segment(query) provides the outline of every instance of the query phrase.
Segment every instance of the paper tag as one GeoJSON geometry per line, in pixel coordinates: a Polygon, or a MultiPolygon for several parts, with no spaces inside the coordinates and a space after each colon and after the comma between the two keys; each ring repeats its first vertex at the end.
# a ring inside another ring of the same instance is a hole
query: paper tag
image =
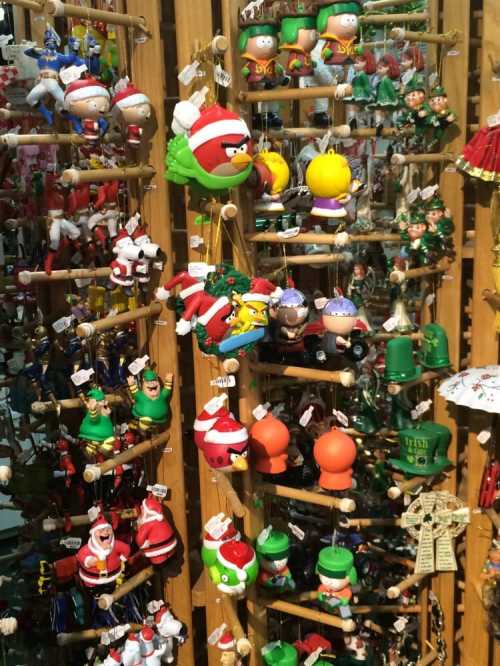
{"type": "Polygon", "coordinates": [[[252,412],[253,415],[255,419],[259,421],[263,419],[268,413],[269,407],[271,406],[270,403],[265,403],[257,406],[252,412]]]}
{"type": "Polygon", "coordinates": [[[147,354],[142,357],[138,357],[128,365],[128,369],[131,374],[135,376],[139,374],[145,367],[150,358],[147,354]]]}
{"type": "Polygon", "coordinates": [[[230,73],[223,69],[221,65],[217,64],[214,69],[214,78],[215,82],[222,86],[226,88],[230,87],[232,82],[232,77],[230,73]]]}
{"type": "Polygon", "coordinates": [[[384,329],[388,332],[392,332],[396,327],[398,322],[396,317],[391,317],[385,321],[382,325],[384,329]]]}
{"type": "Polygon", "coordinates": [[[223,407],[224,403],[228,397],[225,393],[211,399],[208,403],[205,404],[204,409],[205,412],[210,415],[214,415],[217,411],[223,407]]]}
{"type": "Polygon", "coordinates": [[[189,245],[190,244],[190,249],[195,249],[199,247],[204,244],[204,242],[203,238],[198,235],[194,235],[190,237],[189,245]]]}
{"type": "Polygon", "coordinates": [[[490,440],[491,436],[491,432],[488,430],[483,430],[477,435],[477,439],[479,443],[483,445],[487,443],[490,440]]]}
{"type": "Polygon", "coordinates": [[[349,420],[346,414],[339,410],[333,409],[332,412],[338,422],[344,427],[348,427],[349,423],[349,420]]]}
{"type": "Polygon", "coordinates": [[[308,408],[301,416],[299,420],[299,424],[303,427],[305,428],[309,423],[311,421],[314,409],[314,405],[312,405],[308,407],[308,408]]]}
{"type": "Polygon", "coordinates": [[[318,660],[324,648],[320,647],[310,654],[304,662],[304,666],[313,666],[318,660]]]}
{"type": "Polygon", "coordinates": [[[52,325],[53,330],[58,334],[69,328],[74,318],[73,314],[68,316],[65,316],[55,321],[52,325]]]}
{"type": "Polygon", "coordinates": [[[448,173],[456,173],[457,171],[457,169],[455,165],[449,165],[445,167],[445,172],[448,173]]]}
{"type": "Polygon", "coordinates": [[[416,405],[415,410],[417,412],[418,416],[420,416],[424,414],[428,411],[429,411],[432,404],[432,400],[430,398],[429,400],[423,401],[416,405]]]}
{"type": "Polygon", "coordinates": [[[205,278],[209,273],[215,271],[215,265],[210,265],[205,262],[190,262],[188,265],[188,272],[190,276],[198,278],[205,278]]]}
{"type": "Polygon", "coordinates": [[[71,380],[75,386],[79,386],[87,382],[91,377],[94,373],[94,371],[91,367],[90,369],[82,369],[71,375],[71,380]]]}
{"type": "Polygon", "coordinates": [[[227,375],[225,376],[221,376],[214,379],[210,381],[210,386],[216,386],[220,388],[231,388],[236,386],[236,379],[234,375],[227,375]]]}
{"type": "Polygon", "coordinates": [[[325,297],[321,297],[314,300],[314,305],[317,310],[323,310],[326,305],[328,301],[329,300],[325,297]]]}
{"type": "Polygon", "coordinates": [[[168,492],[168,487],[162,484],[157,483],[151,486],[147,486],[147,491],[150,492],[157,497],[161,498],[165,498],[167,496],[168,492]]]}
{"type": "Polygon", "coordinates": [[[332,134],[331,130],[328,130],[326,134],[317,142],[320,153],[325,153],[330,143],[331,138],[332,134]]]}
{"type": "Polygon", "coordinates": [[[321,350],[320,350],[316,352],[316,359],[320,362],[324,362],[328,359],[327,358],[325,351],[321,350]]]}
{"type": "Polygon", "coordinates": [[[60,540],[60,545],[62,545],[66,548],[72,550],[77,550],[81,547],[82,543],[82,539],[80,538],[72,537],[68,537],[60,540]]]}
{"type": "Polygon", "coordinates": [[[130,236],[132,235],[139,225],[139,224],[141,217],[139,213],[136,213],[135,215],[130,218],[125,226],[125,229],[130,236]]]}
{"type": "Polygon", "coordinates": [[[431,198],[437,193],[439,189],[439,185],[432,185],[434,186],[429,186],[420,191],[420,195],[422,199],[422,200],[426,201],[431,198]]]}
{"type": "Polygon", "coordinates": [[[300,541],[303,541],[305,537],[305,532],[293,523],[289,522],[288,527],[293,535],[300,541]]]}
{"type": "Polygon", "coordinates": [[[402,633],[405,629],[408,623],[408,619],[403,617],[399,617],[393,624],[393,626],[396,630],[398,633],[402,633]]]}
{"type": "Polygon", "coordinates": [[[217,644],[224,633],[227,627],[228,626],[224,623],[218,627],[209,635],[207,639],[207,643],[210,645],[215,645],[217,644]]]}
{"type": "Polygon", "coordinates": [[[114,627],[102,634],[100,638],[100,642],[104,645],[109,645],[114,642],[122,638],[125,634],[129,632],[131,628],[131,624],[125,624],[114,627]]]}
{"type": "Polygon", "coordinates": [[[200,63],[197,59],[191,63],[185,66],[178,75],[178,79],[183,85],[187,86],[191,84],[193,80],[197,77],[197,71],[199,67],[200,63]]]}
{"type": "Polygon", "coordinates": [[[281,231],[277,232],[277,236],[280,238],[292,238],[300,234],[300,227],[296,226],[297,227],[292,227],[283,231],[281,231]]]}
{"type": "Polygon", "coordinates": [[[435,302],[436,298],[435,292],[431,294],[428,294],[425,299],[425,305],[430,306],[435,302]]]}
{"type": "Polygon", "coordinates": [[[454,280],[454,276],[447,274],[443,274],[442,276],[442,280],[450,281],[454,280]]]}
{"type": "Polygon", "coordinates": [[[460,51],[459,51],[455,49],[451,49],[453,50],[449,50],[446,55],[451,57],[458,56],[460,55],[460,51]]]}
{"type": "Polygon", "coordinates": [[[266,542],[270,535],[272,531],[272,525],[269,525],[261,531],[257,538],[257,544],[262,545],[266,542]]]}
{"type": "Polygon", "coordinates": [[[495,113],[497,114],[490,115],[487,119],[487,126],[490,127],[494,127],[500,124],[500,112],[495,113]]]}
{"type": "Polygon", "coordinates": [[[73,65],[69,67],[61,69],[59,72],[59,78],[63,84],[68,85],[72,82],[80,79],[82,74],[87,70],[87,66],[84,64],[80,65],[73,65]]]}
{"type": "Polygon", "coordinates": [[[231,522],[231,518],[226,518],[226,519],[218,522],[212,525],[209,530],[207,530],[211,537],[216,541],[220,539],[226,532],[231,522]]]}

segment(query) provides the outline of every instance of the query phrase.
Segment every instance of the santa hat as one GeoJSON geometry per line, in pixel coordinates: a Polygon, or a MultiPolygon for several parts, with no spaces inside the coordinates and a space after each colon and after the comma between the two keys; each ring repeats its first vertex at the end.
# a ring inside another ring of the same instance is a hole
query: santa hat
{"type": "Polygon", "coordinates": [[[210,401],[206,403],[202,411],[197,417],[194,423],[195,441],[196,445],[200,447],[203,443],[205,438],[205,433],[210,430],[219,418],[230,416],[230,412],[224,405],[228,397],[225,393],[211,399],[210,401]]]}
{"type": "Polygon", "coordinates": [[[162,606],[156,613],[154,617],[154,621],[156,625],[161,624],[164,615],[165,615],[169,612],[167,607],[166,606],[162,606]]]}
{"type": "Polygon", "coordinates": [[[66,89],[64,95],[64,101],[65,107],[67,110],[72,103],[93,97],[104,97],[110,100],[110,95],[108,89],[102,83],[91,77],[88,78],[77,80],[70,83],[66,89]]]}
{"type": "Polygon", "coordinates": [[[227,445],[231,444],[235,445],[240,444],[244,444],[248,439],[248,431],[244,426],[229,416],[218,418],[211,430],[208,431],[205,437],[205,442],[210,444],[227,445]]]}
{"type": "Polygon", "coordinates": [[[204,287],[204,282],[201,282],[196,278],[190,275],[186,270],[172,277],[164,286],[164,290],[170,291],[174,286],[181,285],[181,291],[178,296],[182,298],[188,296],[192,293],[196,293],[198,291],[203,291],[204,287]]]}
{"type": "Polygon", "coordinates": [[[118,664],[122,664],[121,655],[116,650],[112,648],[109,652],[107,659],[106,657],[106,662],[107,666],[111,666],[112,663],[115,662],[118,664]]]}
{"type": "Polygon", "coordinates": [[[119,248],[124,247],[129,244],[129,242],[131,239],[128,233],[125,229],[121,229],[118,233],[114,238],[113,241],[113,245],[115,248],[119,248]]]}
{"type": "Polygon", "coordinates": [[[235,648],[235,641],[233,635],[230,631],[225,631],[217,643],[218,648],[225,651],[230,650],[235,648]]]}
{"type": "Polygon", "coordinates": [[[132,240],[133,238],[134,242],[140,241],[144,242],[145,239],[149,239],[149,237],[145,229],[145,228],[138,226],[135,230],[132,235],[132,240]]]}
{"type": "Polygon", "coordinates": [[[143,104],[150,104],[150,99],[145,94],[141,92],[134,86],[130,82],[126,81],[127,82],[119,82],[115,87],[115,93],[112,99],[111,105],[114,111],[120,110],[143,104]]]}
{"type": "Polygon", "coordinates": [[[145,626],[141,629],[140,636],[142,641],[146,643],[152,642],[154,637],[154,633],[151,627],[145,626]]]}
{"type": "Polygon", "coordinates": [[[172,123],[172,128],[175,134],[189,134],[189,147],[193,152],[206,143],[216,138],[231,135],[244,136],[250,138],[250,132],[247,125],[243,119],[235,113],[216,104],[210,106],[201,110],[191,102],[185,101],[178,103],[174,110],[174,119],[172,123]]]}
{"type": "Polygon", "coordinates": [[[258,302],[269,303],[272,297],[279,298],[281,290],[272,283],[264,278],[253,278],[251,282],[251,291],[243,295],[242,300],[245,302],[256,301],[258,302]]]}
{"type": "Polygon", "coordinates": [[[138,634],[131,632],[130,632],[127,637],[127,641],[138,642],[139,640],[138,634]]]}
{"type": "Polygon", "coordinates": [[[221,541],[240,540],[241,536],[240,532],[236,530],[231,518],[226,518],[224,514],[220,512],[217,516],[213,516],[204,526],[204,547],[212,550],[218,548],[221,541]]]}
{"type": "Polygon", "coordinates": [[[248,576],[244,569],[248,567],[254,563],[256,558],[254,550],[246,543],[240,541],[232,540],[221,545],[217,554],[217,558],[223,566],[236,572],[238,580],[242,582],[246,581],[248,576]]]}
{"type": "Polygon", "coordinates": [[[147,498],[143,500],[142,505],[142,511],[146,516],[150,517],[153,515],[157,515],[161,518],[164,518],[161,504],[158,500],[153,494],[149,494],[147,498]]]}
{"type": "Polygon", "coordinates": [[[112,526],[102,514],[100,514],[94,521],[89,531],[89,532],[92,536],[95,532],[104,528],[112,528],[112,526]]]}

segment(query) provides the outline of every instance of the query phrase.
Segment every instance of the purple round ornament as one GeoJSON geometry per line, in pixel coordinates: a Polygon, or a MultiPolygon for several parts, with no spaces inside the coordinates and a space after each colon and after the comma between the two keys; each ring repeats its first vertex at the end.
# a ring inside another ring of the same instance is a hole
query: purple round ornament
{"type": "Polygon", "coordinates": [[[352,317],[356,317],[358,314],[358,310],[352,301],[344,297],[337,297],[329,300],[326,304],[322,312],[323,316],[352,317]]]}
{"type": "Polygon", "coordinates": [[[300,291],[293,288],[289,288],[284,290],[281,297],[279,301],[279,307],[287,307],[292,308],[299,307],[303,306],[305,302],[305,298],[304,294],[300,291]]]}

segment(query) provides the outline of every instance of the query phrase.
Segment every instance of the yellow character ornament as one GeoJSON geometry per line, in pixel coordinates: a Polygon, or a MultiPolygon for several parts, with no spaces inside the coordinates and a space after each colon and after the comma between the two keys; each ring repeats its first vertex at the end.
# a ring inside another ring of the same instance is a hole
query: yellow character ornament
{"type": "Polygon", "coordinates": [[[344,218],[347,214],[343,204],[348,203],[351,197],[350,193],[352,174],[347,159],[333,150],[328,151],[315,157],[310,163],[306,171],[306,183],[314,198],[313,207],[310,215],[326,218],[344,218]]]}
{"type": "Polygon", "coordinates": [[[290,170],[286,161],[279,152],[263,150],[257,154],[254,160],[254,168],[258,175],[257,195],[259,198],[256,202],[254,208],[255,212],[262,213],[280,213],[284,212],[284,207],[281,200],[281,196],[289,184],[290,176],[290,170]]]}

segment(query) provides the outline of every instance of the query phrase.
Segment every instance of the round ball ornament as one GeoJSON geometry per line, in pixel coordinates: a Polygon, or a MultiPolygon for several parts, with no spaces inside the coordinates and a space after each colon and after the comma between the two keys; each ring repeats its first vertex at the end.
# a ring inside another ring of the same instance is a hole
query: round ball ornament
{"type": "Polygon", "coordinates": [[[319,481],[319,485],[326,490],[342,491],[352,488],[352,466],[356,457],[356,446],[354,441],[350,436],[339,430],[334,428],[329,432],[325,433],[318,438],[315,443],[313,453],[316,462],[321,470],[319,481]]]}
{"type": "Polygon", "coordinates": [[[286,471],[287,451],[290,438],[290,434],[286,425],[271,414],[267,414],[262,420],[256,422],[252,427],[250,431],[250,445],[255,458],[255,467],[258,472],[268,474],[277,474],[286,471]]]}

